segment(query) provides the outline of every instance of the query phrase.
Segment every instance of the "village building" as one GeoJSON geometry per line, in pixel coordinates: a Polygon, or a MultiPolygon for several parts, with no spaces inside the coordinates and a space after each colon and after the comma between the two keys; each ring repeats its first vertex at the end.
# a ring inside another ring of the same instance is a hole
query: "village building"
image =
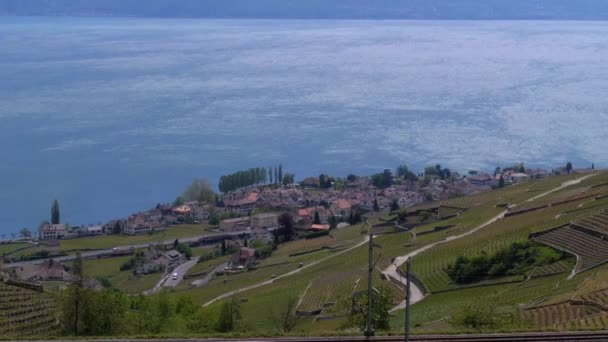
{"type": "Polygon", "coordinates": [[[248,217],[240,217],[242,218],[237,218],[222,220],[220,223],[220,230],[227,232],[232,232],[246,230],[250,228],[251,224],[251,219],[248,217]]]}
{"type": "Polygon", "coordinates": [[[190,206],[186,205],[180,205],[182,206],[178,206],[172,209],[172,212],[176,215],[181,215],[183,216],[190,215],[192,211],[192,209],[190,206]]]}
{"type": "Polygon", "coordinates": [[[263,213],[261,214],[255,215],[251,217],[251,227],[254,229],[273,229],[278,228],[279,224],[278,223],[278,215],[271,213],[263,213]]]}
{"type": "Polygon", "coordinates": [[[151,225],[147,224],[144,217],[140,215],[129,217],[128,221],[123,230],[124,234],[131,235],[145,234],[152,231],[151,225]]]}
{"type": "Polygon", "coordinates": [[[315,231],[326,231],[330,230],[330,226],[327,224],[314,224],[310,226],[310,230],[315,231]]]}
{"type": "Polygon", "coordinates": [[[245,247],[241,247],[240,250],[232,254],[228,262],[227,268],[232,270],[243,269],[248,267],[251,265],[255,264],[256,260],[255,253],[255,249],[245,247]]]}
{"type": "Polygon", "coordinates": [[[337,199],[339,200],[334,201],[331,208],[332,212],[337,216],[347,216],[351,213],[352,207],[352,206],[351,202],[345,199],[337,199]]]}
{"type": "Polygon", "coordinates": [[[259,194],[254,192],[253,192],[240,199],[228,200],[224,200],[224,204],[227,211],[237,212],[241,214],[247,214],[255,209],[257,201],[259,200],[259,194]]]}
{"type": "Polygon", "coordinates": [[[178,264],[182,261],[182,255],[178,252],[174,250],[173,250],[163,254],[163,257],[166,261],[166,265],[169,266],[174,266],[178,264]]]}
{"type": "Polygon", "coordinates": [[[61,238],[67,235],[67,230],[65,224],[45,224],[40,227],[39,235],[41,240],[56,240],[61,238]]]}
{"type": "Polygon", "coordinates": [[[530,176],[524,173],[515,173],[510,176],[510,181],[517,184],[526,182],[530,181],[530,176]]]}
{"type": "Polygon", "coordinates": [[[94,226],[90,226],[83,228],[84,232],[88,235],[102,235],[104,232],[103,227],[100,225],[92,225],[94,226]]]}
{"type": "Polygon", "coordinates": [[[328,214],[326,209],[322,206],[318,206],[316,207],[311,207],[297,210],[296,224],[299,229],[308,229],[314,222],[315,213],[319,214],[320,223],[324,224],[328,222],[328,214]]]}
{"type": "Polygon", "coordinates": [[[52,259],[48,259],[39,264],[28,264],[15,268],[15,273],[18,279],[26,281],[45,281],[49,280],[60,281],[68,281],[72,280],[72,275],[66,271],[62,263],[55,261],[52,259]]]}
{"type": "Polygon", "coordinates": [[[468,176],[467,179],[470,184],[480,186],[491,186],[494,182],[494,178],[492,175],[485,173],[479,173],[479,174],[468,176]]]}

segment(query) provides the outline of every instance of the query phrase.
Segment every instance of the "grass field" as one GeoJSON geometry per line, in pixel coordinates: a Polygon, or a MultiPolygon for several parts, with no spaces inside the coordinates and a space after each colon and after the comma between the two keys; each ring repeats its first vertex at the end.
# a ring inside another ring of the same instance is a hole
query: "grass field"
{"type": "Polygon", "coordinates": [[[3,255],[11,253],[18,249],[30,246],[34,246],[33,245],[25,243],[2,243],[4,244],[0,244],[0,256],[3,255]]]}
{"type": "Polygon", "coordinates": [[[84,260],[84,267],[85,275],[95,278],[98,277],[107,277],[111,282],[113,287],[131,294],[138,294],[146,290],[153,288],[156,283],[160,280],[162,273],[153,274],[141,276],[134,276],[131,271],[120,271],[120,266],[132,257],[129,256],[122,257],[110,258],[92,260],[84,260]]]}
{"type": "Polygon", "coordinates": [[[116,246],[121,246],[139,244],[143,244],[168,240],[192,237],[210,234],[212,234],[205,229],[209,227],[205,225],[181,225],[167,228],[167,230],[153,233],[133,236],[125,235],[106,235],[67,240],[61,240],[61,249],[65,251],[84,249],[101,249],[112,248],[116,246]]]}

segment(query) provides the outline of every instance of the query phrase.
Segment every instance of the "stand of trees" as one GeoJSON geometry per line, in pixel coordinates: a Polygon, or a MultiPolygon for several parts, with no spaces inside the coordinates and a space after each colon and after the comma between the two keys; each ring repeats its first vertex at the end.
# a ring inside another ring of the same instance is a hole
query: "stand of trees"
{"type": "Polygon", "coordinates": [[[383,189],[389,187],[393,184],[393,177],[391,169],[387,169],[383,171],[385,172],[375,174],[371,176],[371,180],[374,186],[378,187],[383,189]]]}
{"type": "Polygon", "coordinates": [[[274,184],[278,185],[282,184],[285,185],[293,183],[295,179],[295,175],[290,173],[284,173],[282,164],[278,166],[266,168],[262,167],[251,168],[247,170],[235,172],[233,174],[221,176],[218,186],[221,192],[227,192],[254,185],[263,184],[274,184]]]}
{"type": "Polygon", "coordinates": [[[174,203],[174,205],[181,205],[185,201],[197,201],[202,202],[215,203],[216,194],[211,185],[207,180],[203,179],[195,179],[191,184],[184,192],[174,203]]]}
{"type": "Polygon", "coordinates": [[[480,255],[471,257],[463,256],[458,257],[454,264],[448,265],[447,272],[448,276],[456,283],[465,284],[476,282],[489,278],[511,275],[517,275],[524,274],[532,266],[538,266],[552,263],[560,260],[566,257],[566,254],[560,251],[531,242],[515,243],[510,247],[500,251],[494,255],[490,256],[484,253],[480,255]]]}

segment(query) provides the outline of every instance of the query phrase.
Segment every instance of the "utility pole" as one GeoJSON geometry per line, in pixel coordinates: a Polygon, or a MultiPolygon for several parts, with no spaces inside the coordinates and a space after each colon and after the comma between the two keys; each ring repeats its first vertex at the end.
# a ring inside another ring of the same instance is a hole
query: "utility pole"
{"type": "Polygon", "coordinates": [[[368,337],[374,336],[374,331],[372,325],[372,308],[373,302],[372,298],[373,292],[372,282],[373,268],[373,234],[372,227],[368,224],[369,230],[369,246],[368,263],[369,267],[368,272],[368,289],[367,293],[368,299],[368,308],[366,325],[365,330],[365,336],[368,337]]]}
{"type": "Polygon", "coordinates": [[[411,284],[411,263],[409,257],[406,263],[406,300],[405,323],[405,342],[409,342],[410,328],[410,320],[411,314],[410,310],[411,284]]]}

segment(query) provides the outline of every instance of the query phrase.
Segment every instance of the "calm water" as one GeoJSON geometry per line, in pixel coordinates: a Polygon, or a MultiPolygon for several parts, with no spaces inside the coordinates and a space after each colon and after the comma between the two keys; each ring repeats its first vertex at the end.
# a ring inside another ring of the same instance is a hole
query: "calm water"
{"type": "Polygon", "coordinates": [[[51,200],[60,199],[63,217],[73,224],[96,223],[174,199],[194,177],[208,177],[215,185],[218,175],[247,167],[283,164],[298,177],[326,172],[334,174],[370,173],[405,162],[415,168],[438,162],[454,169],[491,168],[500,163],[523,161],[534,166],[553,166],[571,159],[576,165],[605,165],[608,161],[606,136],[608,125],[608,23],[578,22],[236,21],[187,20],[0,18],[0,233],[12,232],[23,226],[34,228],[49,215],[51,200]]]}

